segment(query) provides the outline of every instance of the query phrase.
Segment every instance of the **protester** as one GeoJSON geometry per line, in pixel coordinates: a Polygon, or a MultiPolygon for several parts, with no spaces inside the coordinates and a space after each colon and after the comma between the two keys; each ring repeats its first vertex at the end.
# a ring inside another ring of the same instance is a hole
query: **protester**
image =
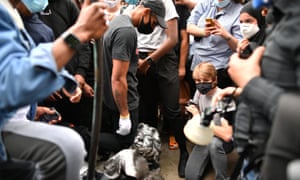
{"type": "MultiPolygon", "coordinates": [[[[227,120],[222,118],[221,120],[219,115],[213,120],[216,125],[214,129],[214,136],[211,142],[207,145],[194,145],[192,152],[190,154],[185,171],[185,178],[188,180],[202,179],[204,176],[204,171],[210,160],[211,162],[216,174],[215,179],[219,179],[222,180],[228,178],[227,171],[227,160],[226,151],[224,148],[224,144],[231,142],[232,132],[232,126],[228,124],[227,120]]],[[[205,112],[205,108],[211,107],[211,100],[214,95],[221,90],[217,85],[217,73],[215,67],[210,63],[206,62],[202,62],[196,66],[193,73],[193,77],[196,84],[197,89],[194,95],[193,102],[196,104],[192,104],[186,107],[187,111],[191,113],[193,117],[198,116],[200,119],[201,114],[205,112]]]]}
{"type": "Polygon", "coordinates": [[[254,9],[252,6],[252,2],[247,2],[241,10],[240,19],[240,23],[241,32],[243,36],[243,38],[238,44],[237,51],[240,55],[241,57],[246,58],[248,57],[257,46],[263,45],[264,42],[266,37],[266,31],[267,25],[265,20],[265,16],[263,16],[264,8],[260,8],[254,9]]]}
{"type": "Polygon", "coordinates": [[[193,51],[193,57],[192,61],[191,70],[193,71],[194,67],[201,62],[206,61],[212,63],[216,67],[218,74],[218,85],[220,88],[224,88],[228,86],[233,85],[232,81],[228,75],[227,70],[229,57],[235,51],[237,46],[238,40],[242,38],[240,30],[239,16],[242,6],[239,1],[229,0],[216,1],[214,0],[200,0],[191,12],[191,15],[188,20],[187,28],[187,32],[194,36],[194,41],[192,45],[193,51]]]}
{"type": "MultiPolygon", "coordinates": [[[[240,57],[245,58],[249,57],[253,51],[257,46],[261,46],[264,42],[266,37],[266,29],[267,25],[265,21],[265,17],[263,15],[264,8],[258,8],[256,9],[252,7],[252,2],[247,2],[244,6],[241,11],[240,17],[241,27],[241,31],[244,38],[238,44],[237,51],[240,57]]],[[[243,175],[243,172],[249,162],[256,154],[252,151],[256,146],[250,143],[249,139],[252,138],[249,132],[252,132],[251,125],[251,119],[256,119],[261,116],[260,110],[247,104],[247,103],[240,99],[239,98],[238,111],[236,115],[235,128],[234,138],[237,145],[237,150],[240,155],[240,161],[244,162],[244,166],[241,171],[243,175]]],[[[235,96],[239,96],[243,88],[227,87],[217,94],[213,101],[215,105],[216,99],[221,100],[225,96],[231,96],[233,91],[235,96]]],[[[257,170],[254,166],[252,171],[245,176],[251,176],[251,178],[255,178],[257,170]]],[[[263,139],[260,143],[264,143],[263,139]]]]}
{"type": "MultiPolygon", "coordinates": [[[[83,143],[79,135],[70,129],[62,127],[24,120],[18,118],[18,114],[28,113],[28,105],[36,102],[48,96],[53,92],[63,86],[68,91],[72,93],[77,85],[74,80],[67,75],[63,68],[76,51],[76,47],[80,44],[88,41],[92,38],[98,38],[102,36],[107,27],[103,12],[105,7],[102,3],[93,3],[91,6],[89,1],[86,2],[83,10],[76,23],[67,30],[65,34],[52,43],[42,44],[36,47],[24,28],[21,18],[15,9],[19,1],[1,0],[0,5],[1,16],[0,25],[1,36],[0,51],[0,77],[2,81],[0,88],[1,95],[0,106],[0,118],[3,141],[1,144],[1,163],[6,163],[8,159],[16,159],[35,162],[35,171],[33,179],[67,179],[72,180],[79,179],[79,170],[83,162],[85,152],[83,143]],[[76,41],[70,42],[70,38],[76,41]]],[[[31,13],[35,13],[40,11],[47,5],[47,1],[26,1],[22,1],[31,13]]]]}
{"type": "MultiPolygon", "coordinates": [[[[274,157],[285,157],[285,151],[279,151],[275,149],[265,151],[265,145],[270,134],[276,136],[280,131],[270,131],[272,125],[274,120],[274,116],[277,110],[279,96],[284,92],[298,91],[299,90],[297,81],[298,71],[297,65],[298,60],[299,36],[299,26],[300,20],[296,18],[299,13],[297,7],[300,3],[297,1],[272,0],[267,2],[272,4],[274,18],[274,22],[272,23],[273,29],[265,41],[265,48],[260,47],[255,50],[249,58],[245,59],[239,58],[239,54],[235,54],[230,58],[229,69],[230,75],[237,85],[243,89],[240,99],[255,109],[260,113],[258,117],[252,117],[253,121],[249,120],[245,124],[252,127],[251,131],[247,130],[246,136],[251,137],[251,142],[255,142],[255,148],[260,150],[252,153],[256,155],[260,153],[260,158],[265,153],[265,158],[274,157]]],[[[286,179],[286,168],[284,164],[278,169],[273,161],[268,161],[263,167],[260,174],[262,179],[286,179]],[[272,172],[267,169],[273,169],[272,172]]],[[[254,157],[253,162],[259,162],[254,157]]],[[[257,0],[252,2],[257,5],[257,0]]],[[[258,3],[262,4],[263,0],[258,3]]],[[[292,142],[290,145],[295,146],[292,142]]]]}
{"type": "MultiPolygon", "coordinates": [[[[92,109],[91,109],[93,102],[93,90],[91,86],[86,83],[86,77],[89,70],[90,64],[92,64],[92,55],[91,50],[89,46],[89,41],[79,46],[76,52],[72,58],[67,64],[65,68],[68,72],[74,76],[79,85],[80,94],[76,97],[69,98],[63,91],[58,91],[50,97],[39,103],[42,105],[50,107],[54,107],[62,114],[63,122],[71,123],[77,126],[82,125],[90,129],[92,118],[92,109]]],[[[65,31],[76,22],[76,20],[79,14],[79,10],[74,3],[70,0],[49,0],[49,4],[47,6],[39,15],[40,19],[53,30],[56,39],[57,38],[62,35],[64,31],[65,31]]]]}
{"type": "MultiPolygon", "coordinates": [[[[188,69],[187,61],[189,49],[189,36],[186,30],[186,23],[188,16],[189,18],[190,13],[188,9],[185,5],[177,4],[175,2],[175,7],[177,12],[179,16],[178,21],[178,42],[174,48],[179,61],[178,68],[178,73],[180,81],[179,102],[182,116],[185,116],[185,108],[184,108],[187,102],[190,98],[190,88],[188,82],[186,81],[187,77],[186,71],[190,71],[188,69]]],[[[169,138],[169,148],[170,150],[174,150],[178,149],[178,144],[175,139],[174,134],[174,132],[170,132],[170,128],[169,130],[168,128],[170,137],[169,138]]],[[[165,124],[164,126],[168,127],[168,125],[165,125],[169,122],[164,122],[165,124]]]]}
{"type": "Polygon", "coordinates": [[[136,53],[137,45],[137,35],[135,27],[138,27],[138,31],[143,28],[148,27],[152,30],[158,25],[165,27],[166,25],[163,19],[165,15],[165,8],[163,2],[159,0],[143,0],[134,10],[127,14],[115,16],[110,23],[110,26],[103,39],[103,45],[104,73],[104,91],[101,138],[99,145],[99,153],[116,153],[123,149],[128,148],[133,142],[136,133],[136,129],[139,121],[138,107],[139,101],[137,87],[138,82],[136,77],[138,57],[136,53]]]}
{"type": "Polygon", "coordinates": [[[184,170],[188,156],[188,152],[186,146],[185,137],[183,133],[184,122],[180,112],[179,99],[179,87],[178,64],[178,60],[174,51],[174,47],[178,41],[178,34],[177,21],[178,15],[172,0],[163,0],[166,10],[164,19],[166,22],[167,26],[164,26],[165,30],[161,27],[156,27],[151,34],[141,34],[144,33],[151,32],[151,28],[149,28],[149,24],[144,24],[144,26],[139,27],[138,42],[139,59],[138,64],[138,78],[139,80],[138,89],[140,97],[139,111],[140,111],[139,115],[140,121],[157,128],[157,123],[158,105],[161,105],[164,121],[170,125],[170,131],[174,132],[175,138],[179,146],[180,152],[180,156],[178,166],[178,174],[180,177],[184,177],[184,170]]]}

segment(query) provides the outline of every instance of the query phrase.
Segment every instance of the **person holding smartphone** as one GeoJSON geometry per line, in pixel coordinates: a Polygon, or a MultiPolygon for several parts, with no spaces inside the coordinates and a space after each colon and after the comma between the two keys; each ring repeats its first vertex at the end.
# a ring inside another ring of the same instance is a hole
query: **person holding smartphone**
{"type": "MultiPolygon", "coordinates": [[[[227,170],[227,159],[225,145],[231,145],[231,151],[233,147],[232,140],[232,125],[229,124],[227,120],[224,119],[217,116],[218,117],[213,119],[215,124],[213,132],[214,135],[211,142],[207,145],[199,145],[195,144],[189,157],[185,170],[185,177],[187,180],[204,179],[204,171],[210,160],[211,162],[216,174],[216,180],[223,180],[228,177],[227,170]]],[[[197,89],[194,95],[193,100],[194,104],[186,106],[186,110],[192,114],[194,118],[200,118],[201,114],[206,110],[204,109],[211,106],[212,97],[216,94],[222,90],[217,86],[217,72],[214,66],[210,63],[206,62],[202,62],[195,67],[193,74],[193,78],[196,84],[197,89]]]]}
{"type": "Polygon", "coordinates": [[[228,75],[227,69],[229,58],[232,53],[236,51],[238,40],[243,38],[242,37],[240,30],[239,14],[242,6],[238,0],[199,0],[196,5],[191,12],[191,16],[189,18],[187,22],[187,31],[190,35],[194,36],[194,41],[191,46],[194,49],[192,61],[191,70],[192,72],[198,63],[203,62],[209,62],[213,64],[217,70],[218,76],[218,87],[223,88],[234,84],[228,75]]]}
{"type": "MultiPolygon", "coordinates": [[[[93,38],[97,39],[103,35],[107,28],[104,12],[106,5],[100,2],[96,2],[91,4],[89,0],[86,0],[84,7],[75,24],[68,29],[63,35],[59,37],[52,43],[43,43],[36,46],[24,27],[22,20],[15,7],[22,2],[31,13],[39,12],[44,9],[48,2],[47,0],[0,0],[0,12],[1,16],[0,23],[0,77],[1,81],[0,90],[1,95],[0,100],[0,124],[2,137],[0,141],[0,165],[11,163],[11,159],[21,160],[34,163],[33,167],[34,173],[30,174],[28,179],[80,180],[79,171],[84,161],[85,151],[83,141],[79,135],[71,129],[27,120],[26,115],[29,111],[32,119],[35,113],[34,108],[30,109],[29,105],[37,102],[45,98],[55,91],[63,87],[67,91],[72,94],[77,86],[77,84],[74,80],[63,68],[75,53],[79,45],[93,38]]],[[[9,166],[1,166],[0,179],[2,179],[9,174],[9,179],[16,177],[15,179],[26,179],[26,176],[20,176],[20,171],[15,171],[14,174],[7,173],[9,169],[4,169],[9,166]]]]}

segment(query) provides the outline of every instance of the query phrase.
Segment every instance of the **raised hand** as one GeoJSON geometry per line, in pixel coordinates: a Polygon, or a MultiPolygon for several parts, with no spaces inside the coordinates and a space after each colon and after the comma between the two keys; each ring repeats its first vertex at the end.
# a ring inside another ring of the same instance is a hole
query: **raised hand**
{"type": "Polygon", "coordinates": [[[96,1],[98,2],[91,3],[91,0],[85,0],[78,18],[76,22],[73,27],[71,27],[70,31],[74,33],[82,42],[86,42],[92,39],[97,39],[103,36],[104,32],[106,31],[108,27],[106,23],[106,17],[104,11],[105,10],[107,6],[105,3],[96,1]]]}

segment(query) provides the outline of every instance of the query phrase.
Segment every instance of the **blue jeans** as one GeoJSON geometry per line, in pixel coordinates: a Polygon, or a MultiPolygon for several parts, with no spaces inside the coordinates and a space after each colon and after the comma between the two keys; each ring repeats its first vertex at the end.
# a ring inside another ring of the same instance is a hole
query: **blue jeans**
{"type": "Polygon", "coordinates": [[[241,180],[259,180],[259,172],[255,171],[256,170],[251,170],[246,174],[244,174],[244,170],[247,166],[249,163],[249,162],[246,158],[243,162],[243,165],[241,171],[241,180]]]}
{"type": "Polygon", "coordinates": [[[225,151],[223,147],[224,142],[220,139],[216,137],[213,137],[212,142],[206,146],[203,146],[195,145],[189,157],[186,167],[185,172],[185,176],[186,180],[198,180],[203,178],[203,174],[206,167],[209,161],[210,160],[215,171],[217,180],[223,180],[227,178],[227,156],[225,151]]]}

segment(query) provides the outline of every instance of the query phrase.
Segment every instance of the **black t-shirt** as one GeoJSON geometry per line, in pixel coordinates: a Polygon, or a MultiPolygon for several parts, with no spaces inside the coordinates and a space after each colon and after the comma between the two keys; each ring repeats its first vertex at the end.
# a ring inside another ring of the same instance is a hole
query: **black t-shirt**
{"type": "MultiPolygon", "coordinates": [[[[53,30],[56,39],[71,26],[75,23],[77,19],[79,14],[79,10],[75,4],[70,0],[50,0],[48,5],[44,11],[39,14],[40,19],[53,30]]],[[[80,48],[65,67],[69,72],[74,75],[76,74],[80,74],[84,77],[86,77],[86,73],[89,67],[91,58],[91,50],[87,43],[81,46],[80,48]]]]}
{"type": "Polygon", "coordinates": [[[187,19],[188,19],[190,15],[190,11],[189,10],[186,6],[182,5],[176,5],[175,4],[176,10],[179,16],[178,21],[178,38],[179,40],[175,47],[176,54],[179,55],[179,53],[181,38],[180,31],[186,29],[187,23],[187,19]]]}
{"type": "Polygon", "coordinates": [[[21,16],[24,23],[24,25],[27,31],[30,35],[36,44],[42,43],[45,42],[50,42],[54,41],[54,34],[51,28],[44,23],[40,20],[37,14],[33,14],[32,16],[28,17],[21,16]]]}
{"type": "Polygon", "coordinates": [[[109,25],[109,29],[105,33],[103,40],[103,48],[104,82],[104,104],[113,110],[119,111],[115,103],[112,92],[111,75],[112,77],[112,59],[117,59],[125,61],[130,61],[129,69],[127,75],[128,92],[127,97],[129,110],[137,109],[138,105],[138,96],[137,87],[138,81],[136,76],[138,56],[137,55],[137,36],[136,31],[128,15],[119,15],[112,20],[109,25]]]}

